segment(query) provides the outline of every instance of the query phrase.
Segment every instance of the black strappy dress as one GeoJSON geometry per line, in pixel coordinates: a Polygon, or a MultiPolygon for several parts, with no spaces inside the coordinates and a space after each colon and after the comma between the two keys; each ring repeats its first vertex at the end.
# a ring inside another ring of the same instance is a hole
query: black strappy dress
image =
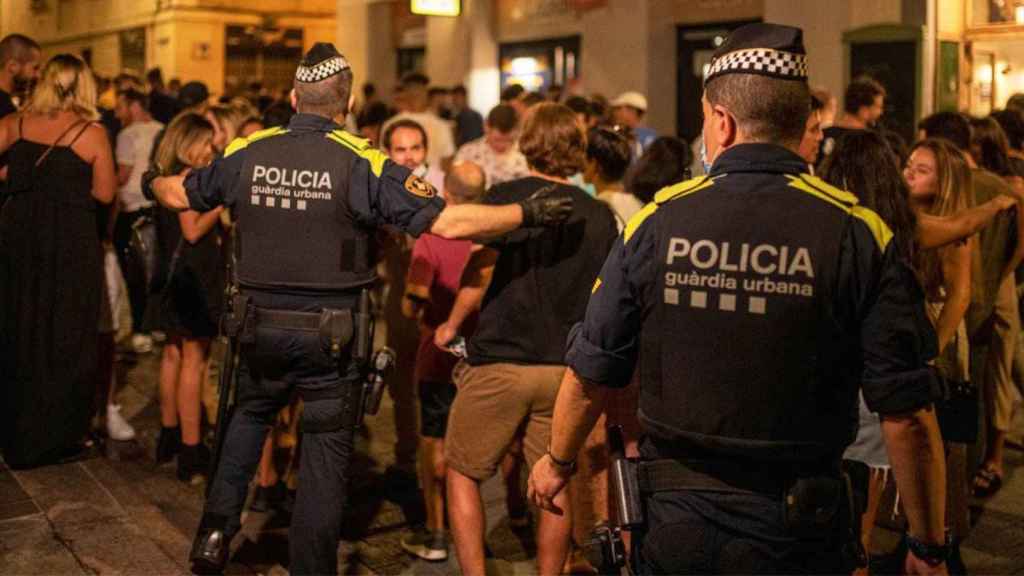
{"type": "Polygon", "coordinates": [[[75,134],[66,145],[48,145],[19,138],[10,148],[8,181],[12,195],[0,214],[0,394],[0,444],[6,463],[13,468],[33,467],[54,462],[73,453],[88,430],[93,411],[103,267],[101,247],[97,231],[97,207],[92,195],[92,167],[72,151],[71,146],[89,125],[83,121],[70,127],[56,142],[62,142],[67,134],[75,134]]]}

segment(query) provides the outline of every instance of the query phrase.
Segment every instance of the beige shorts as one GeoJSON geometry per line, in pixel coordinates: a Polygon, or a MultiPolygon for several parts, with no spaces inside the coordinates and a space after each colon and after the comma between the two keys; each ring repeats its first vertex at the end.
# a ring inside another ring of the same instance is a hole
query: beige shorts
{"type": "Polygon", "coordinates": [[[462,361],[454,370],[453,377],[458,390],[450,412],[445,442],[445,456],[448,466],[468,477],[482,481],[494,475],[504,455],[520,427],[525,423],[524,452],[529,468],[546,453],[550,439],[552,418],[555,401],[566,367],[559,365],[522,365],[506,363],[471,366],[462,361]]]}

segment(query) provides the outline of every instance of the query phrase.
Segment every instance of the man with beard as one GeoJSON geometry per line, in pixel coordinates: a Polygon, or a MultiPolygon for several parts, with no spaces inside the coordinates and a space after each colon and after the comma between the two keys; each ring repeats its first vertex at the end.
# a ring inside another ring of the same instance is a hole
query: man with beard
{"type": "Polygon", "coordinates": [[[25,96],[31,86],[38,77],[41,58],[40,46],[32,39],[20,34],[9,34],[0,41],[0,117],[16,112],[17,108],[12,100],[15,95],[25,96]]]}
{"type": "MultiPolygon", "coordinates": [[[[0,41],[0,119],[19,110],[14,102],[13,97],[18,94],[24,99],[34,82],[38,79],[41,60],[41,51],[38,43],[26,36],[19,34],[9,34],[0,41]]],[[[6,190],[6,169],[8,162],[8,155],[5,151],[0,157],[0,194],[0,206],[2,206],[6,190]]]]}

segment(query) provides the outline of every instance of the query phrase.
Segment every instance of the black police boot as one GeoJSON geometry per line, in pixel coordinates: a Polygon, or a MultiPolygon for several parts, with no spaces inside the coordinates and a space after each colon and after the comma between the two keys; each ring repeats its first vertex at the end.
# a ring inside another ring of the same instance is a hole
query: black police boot
{"type": "Polygon", "coordinates": [[[227,564],[230,540],[222,529],[218,529],[200,526],[193,542],[189,557],[193,574],[207,575],[223,574],[227,564]]]}

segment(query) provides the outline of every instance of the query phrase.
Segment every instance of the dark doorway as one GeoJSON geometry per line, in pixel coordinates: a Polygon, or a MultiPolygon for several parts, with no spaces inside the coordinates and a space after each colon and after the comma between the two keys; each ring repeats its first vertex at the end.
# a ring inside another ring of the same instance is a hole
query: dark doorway
{"type": "Polygon", "coordinates": [[[303,30],[299,28],[273,28],[252,26],[226,25],[225,67],[225,94],[232,95],[245,91],[251,83],[258,82],[273,94],[278,94],[282,90],[291,89],[297,64],[303,54],[303,30]]]}
{"type": "Polygon", "coordinates": [[[426,49],[423,47],[412,47],[410,48],[399,48],[397,51],[397,77],[401,78],[410,73],[417,72],[422,73],[425,68],[426,49]]]}
{"type": "Polygon", "coordinates": [[[911,40],[864,42],[852,42],[850,46],[850,79],[865,75],[879,81],[886,88],[885,112],[880,121],[881,127],[899,133],[908,143],[915,140],[915,119],[917,115],[918,42],[911,40]]]}
{"type": "Polygon", "coordinates": [[[511,84],[520,84],[529,91],[542,92],[554,83],[565,86],[573,82],[580,75],[580,36],[573,36],[527,42],[502,44],[499,49],[499,65],[502,89],[511,84]]]}
{"type": "Polygon", "coordinates": [[[761,20],[746,20],[697,25],[678,26],[677,31],[678,72],[677,77],[677,134],[691,143],[700,133],[702,126],[701,96],[704,68],[710,63],[712,55],[733,29],[761,20]]]}

